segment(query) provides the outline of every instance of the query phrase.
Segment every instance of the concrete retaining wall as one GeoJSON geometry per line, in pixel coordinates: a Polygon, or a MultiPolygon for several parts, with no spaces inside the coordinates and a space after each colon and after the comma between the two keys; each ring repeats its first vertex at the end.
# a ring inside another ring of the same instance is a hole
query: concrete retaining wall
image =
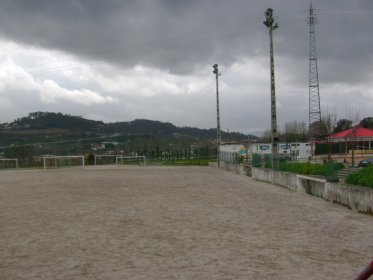
{"type": "Polygon", "coordinates": [[[345,185],[333,183],[328,183],[327,181],[325,190],[327,199],[330,201],[339,203],[347,206],[352,209],[356,211],[373,214],[373,190],[367,188],[350,185],[345,185]]]}
{"type": "Polygon", "coordinates": [[[373,213],[373,191],[372,189],[337,183],[326,182],[326,180],[320,178],[295,174],[287,172],[278,172],[266,169],[258,168],[252,168],[252,177],[256,179],[256,180],[270,182],[287,188],[291,190],[306,193],[326,200],[344,205],[356,211],[367,213],[373,213]]]}
{"type": "Polygon", "coordinates": [[[297,180],[297,191],[303,191],[308,194],[311,195],[325,199],[326,199],[325,190],[325,188],[326,180],[310,176],[306,176],[295,174],[294,175],[296,176],[297,180]]]}
{"type": "Polygon", "coordinates": [[[246,175],[244,176],[250,175],[251,167],[249,171],[249,167],[245,165],[236,163],[233,163],[221,161],[220,163],[220,167],[224,169],[226,169],[234,172],[240,175],[246,175]]]}
{"type": "Polygon", "coordinates": [[[252,177],[256,179],[256,180],[269,182],[291,189],[289,190],[297,191],[297,179],[296,174],[291,173],[287,172],[276,172],[268,169],[258,168],[252,168],[252,177]]]}

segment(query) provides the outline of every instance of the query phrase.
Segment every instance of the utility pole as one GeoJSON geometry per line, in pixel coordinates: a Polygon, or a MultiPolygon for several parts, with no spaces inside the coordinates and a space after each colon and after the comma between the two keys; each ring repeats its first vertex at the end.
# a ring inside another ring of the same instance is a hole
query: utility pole
{"type": "Polygon", "coordinates": [[[277,123],[276,105],[275,86],[274,60],[273,55],[273,30],[278,29],[278,24],[274,22],[273,15],[273,9],[268,8],[265,13],[266,21],[263,22],[269,30],[270,42],[270,63],[271,85],[271,133],[272,155],[272,170],[277,171],[279,170],[278,147],[277,123]]]}
{"type": "Polygon", "coordinates": [[[320,104],[319,83],[317,61],[316,49],[315,30],[315,25],[317,20],[314,14],[313,10],[312,3],[310,3],[309,17],[308,22],[310,27],[309,56],[309,133],[311,137],[317,135],[321,133],[321,113],[320,104]]]}
{"type": "Polygon", "coordinates": [[[219,93],[218,78],[221,74],[218,70],[218,64],[214,64],[213,67],[214,70],[212,72],[215,74],[216,78],[216,96],[217,114],[217,163],[219,169],[220,167],[220,151],[221,139],[220,120],[219,100],[219,93]]]}

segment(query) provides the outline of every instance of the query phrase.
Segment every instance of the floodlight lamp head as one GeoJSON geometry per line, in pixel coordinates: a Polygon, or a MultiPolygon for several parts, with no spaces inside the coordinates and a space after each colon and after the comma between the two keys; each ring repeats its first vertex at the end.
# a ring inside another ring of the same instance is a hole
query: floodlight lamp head
{"type": "Polygon", "coordinates": [[[266,19],[271,18],[272,18],[273,10],[272,8],[268,8],[265,13],[265,15],[266,19]]]}
{"type": "Polygon", "coordinates": [[[214,74],[218,74],[218,64],[214,64],[213,66],[214,70],[212,71],[214,74]]]}
{"type": "Polygon", "coordinates": [[[264,13],[266,21],[262,22],[268,27],[271,27],[273,23],[272,12],[273,14],[273,9],[269,8],[264,12],[266,13],[264,13]]]}

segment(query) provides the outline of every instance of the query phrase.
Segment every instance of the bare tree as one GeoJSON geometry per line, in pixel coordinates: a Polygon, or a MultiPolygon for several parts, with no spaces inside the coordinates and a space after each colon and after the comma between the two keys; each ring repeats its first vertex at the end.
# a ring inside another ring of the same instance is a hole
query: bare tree
{"type": "Polygon", "coordinates": [[[336,107],[334,106],[335,107],[331,109],[328,107],[322,110],[325,114],[322,114],[321,121],[316,123],[310,124],[309,127],[309,137],[317,140],[321,140],[332,133],[335,125],[337,121],[336,107]]]}
{"type": "Polygon", "coordinates": [[[271,141],[271,130],[269,129],[265,131],[264,131],[261,138],[260,137],[260,141],[267,143],[270,143],[271,141]]]}
{"type": "Polygon", "coordinates": [[[350,141],[352,145],[351,163],[353,167],[355,164],[355,156],[356,142],[357,138],[356,131],[359,125],[361,117],[359,112],[355,112],[354,114],[351,110],[348,112],[349,116],[349,117],[352,121],[352,129],[351,134],[350,141]]]}
{"type": "Polygon", "coordinates": [[[303,142],[308,140],[307,126],[306,122],[302,121],[294,121],[286,123],[285,123],[284,127],[284,131],[281,135],[281,138],[283,141],[290,142],[300,141],[303,142]]]}
{"type": "Polygon", "coordinates": [[[322,116],[321,122],[317,128],[317,129],[313,131],[313,136],[317,139],[324,139],[324,138],[332,133],[335,126],[337,117],[336,116],[335,114],[327,114],[322,116]]]}

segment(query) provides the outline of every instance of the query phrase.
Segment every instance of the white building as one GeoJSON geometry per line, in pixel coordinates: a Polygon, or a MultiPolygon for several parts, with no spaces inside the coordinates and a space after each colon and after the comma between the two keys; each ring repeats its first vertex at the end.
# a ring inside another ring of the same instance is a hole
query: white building
{"type": "MultiPolygon", "coordinates": [[[[228,162],[239,162],[239,158],[246,158],[251,159],[253,154],[258,154],[263,156],[272,154],[272,143],[249,143],[245,145],[243,144],[222,144],[220,147],[220,160],[228,162]]],[[[309,161],[311,154],[311,143],[294,142],[292,143],[278,143],[278,153],[281,158],[287,158],[293,161],[309,161]]]]}
{"type": "Polygon", "coordinates": [[[250,156],[250,151],[242,144],[221,144],[220,147],[220,160],[226,162],[239,162],[239,159],[242,158],[248,157],[249,154],[250,156]]]}
{"type": "Polygon", "coordinates": [[[293,159],[297,161],[308,161],[312,155],[312,148],[311,143],[307,142],[308,143],[295,142],[297,143],[290,143],[290,153],[291,159],[293,159]]]}

